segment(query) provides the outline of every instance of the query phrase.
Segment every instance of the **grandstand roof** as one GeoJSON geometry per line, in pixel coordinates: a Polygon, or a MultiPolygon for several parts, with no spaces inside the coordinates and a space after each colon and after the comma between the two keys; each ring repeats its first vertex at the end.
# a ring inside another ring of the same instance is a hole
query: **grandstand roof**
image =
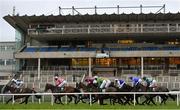
{"type": "Polygon", "coordinates": [[[146,14],[133,14],[135,13],[127,14],[122,14],[116,15],[118,14],[113,14],[107,15],[109,14],[97,15],[98,14],[92,15],[87,15],[89,14],[83,15],[65,15],[67,16],[61,15],[55,15],[57,16],[51,15],[47,16],[43,15],[37,16],[36,15],[30,16],[25,15],[21,16],[18,15],[14,16],[9,16],[11,15],[4,16],[4,19],[11,25],[16,28],[19,28],[25,31],[27,30],[28,26],[28,24],[37,23],[74,23],[86,22],[84,23],[91,22],[128,22],[140,22],[155,21],[153,22],[162,21],[180,21],[180,14],[179,12],[177,13],[165,13],[167,14],[160,13],[156,14],[152,13],[146,14]]]}

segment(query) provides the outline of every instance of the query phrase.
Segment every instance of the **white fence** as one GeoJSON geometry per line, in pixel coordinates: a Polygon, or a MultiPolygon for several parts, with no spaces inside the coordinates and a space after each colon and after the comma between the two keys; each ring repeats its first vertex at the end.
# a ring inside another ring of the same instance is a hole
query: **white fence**
{"type": "MultiPolygon", "coordinates": [[[[55,104],[54,103],[54,96],[52,95],[76,95],[89,94],[90,107],[91,105],[92,107],[92,98],[91,96],[95,94],[132,94],[134,97],[134,107],[136,104],[136,99],[135,101],[136,95],[141,94],[171,94],[176,95],[177,106],[179,106],[179,99],[180,91],[172,91],[170,92],[91,92],[75,93],[39,93],[33,94],[35,93],[29,94],[0,94],[0,96],[3,96],[3,104],[5,100],[4,99],[5,96],[12,96],[12,104],[14,104],[15,100],[14,101],[14,96],[19,95],[31,95],[33,96],[32,99],[34,98],[34,95],[49,96],[51,96],[51,105],[55,104]]],[[[41,104],[41,99],[39,99],[39,104],[41,104]]],[[[34,103],[34,100],[33,101],[34,103]]]]}

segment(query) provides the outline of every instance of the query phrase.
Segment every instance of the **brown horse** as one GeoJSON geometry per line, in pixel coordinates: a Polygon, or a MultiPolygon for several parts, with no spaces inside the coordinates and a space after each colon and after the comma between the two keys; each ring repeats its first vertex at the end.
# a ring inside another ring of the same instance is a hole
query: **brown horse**
{"type": "MultiPolygon", "coordinates": [[[[116,95],[112,94],[114,95],[106,94],[107,95],[103,94],[96,94],[92,95],[92,103],[94,103],[98,101],[99,99],[100,105],[106,105],[102,102],[104,102],[104,99],[110,99],[110,104],[111,102],[111,98],[112,100],[116,99],[116,95]]],[[[77,82],[76,86],[78,89],[82,89],[84,93],[85,92],[99,92],[99,90],[97,86],[97,85],[92,84],[88,84],[87,86],[81,82],[78,84],[77,82]]],[[[106,92],[117,92],[117,89],[116,88],[111,86],[111,87],[106,88],[106,92]]],[[[90,97],[88,94],[86,95],[83,96],[85,97],[81,97],[81,100],[85,99],[89,99],[90,97]]]]}
{"type": "MultiPolygon", "coordinates": [[[[20,88],[22,89],[18,88],[15,88],[8,85],[6,85],[3,91],[3,93],[5,93],[9,91],[13,94],[17,93],[18,94],[25,94],[34,93],[38,93],[34,90],[29,88],[20,88]]],[[[20,103],[20,104],[24,103],[27,104],[28,102],[28,98],[32,95],[16,95],[14,96],[14,100],[24,98],[25,96],[25,100],[20,103]]],[[[36,98],[40,99],[42,97],[39,95],[35,95],[36,98]]],[[[11,100],[12,102],[13,98],[11,98],[5,103],[8,104],[11,100]]]]}
{"type": "MultiPolygon", "coordinates": [[[[65,86],[63,90],[60,90],[60,88],[51,84],[47,83],[45,86],[45,90],[43,91],[48,92],[46,91],[51,90],[52,93],[80,93],[80,89],[79,91],[78,89],[71,86],[65,86]]],[[[78,103],[78,99],[77,101],[78,97],[75,95],[67,95],[70,100],[68,102],[69,104],[72,100],[72,97],[75,99],[74,102],[76,105],[78,103]]],[[[61,97],[66,95],[54,95],[54,99],[55,97],[54,102],[57,103],[56,101],[59,100],[60,103],[63,104],[61,100],[61,97]]]]}

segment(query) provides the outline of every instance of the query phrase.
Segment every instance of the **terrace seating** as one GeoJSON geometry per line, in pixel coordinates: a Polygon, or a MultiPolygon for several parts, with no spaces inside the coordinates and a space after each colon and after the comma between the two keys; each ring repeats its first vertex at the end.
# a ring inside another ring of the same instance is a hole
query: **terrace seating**
{"type": "Polygon", "coordinates": [[[61,48],[57,47],[28,47],[23,50],[23,52],[50,52],[65,51],[95,51],[99,50],[108,51],[142,51],[140,50],[147,51],[151,51],[166,50],[180,50],[180,47],[170,46],[149,46],[145,47],[133,46],[121,46],[123,47],[119,47],[115,48],[115,47],[108,48],[104,47],[106,48],[98,47],[100,48],[94,47],[90,48],[82,47],[78,47],[74,48],[70,47],[59,47],[61,48]]]}

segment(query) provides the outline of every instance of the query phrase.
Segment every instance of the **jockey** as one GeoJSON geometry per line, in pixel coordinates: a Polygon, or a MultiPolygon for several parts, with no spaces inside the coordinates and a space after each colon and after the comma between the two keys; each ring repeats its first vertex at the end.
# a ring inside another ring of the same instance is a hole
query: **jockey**
{"type": "Polygon", "coordinates": [[[85,82],[89,83],[87,84],[90,85],[88,84],[93,84],[94,78],[90,78],[90,77],[86,79],[85,78],[85,82]]]}
{"type": "Polygon", "coordinates": [[[115,79],[115,84],[119,87],[117,88],[121,88],[120,89],[124,86],[125,82],[124,80],[115,79]]]}
{"type": "Polygon", "coordinates": [[[96,76],[94,76],[94,79],[93,84],[98,84],[98,86],[101,90],[104,89],[108,88],[111,83],[111,81],[109,79],[96,76]]]}
{"type": "Polygon", "coordinates": [[[13,78],[12,80],[11,80],[15,88],[19,88],[17,89],[21,88],[21,86],[25,83],[21,80],[13,78]]]}
{"type": "Polygon", "coordinates": [[[131,77],[133,76],[129,77],[129,79],[133,82],[133,86],[135,86],[142,82],[142,79],[138,77],[131,77]]]}
{"type": "Polygon", "coordinates": [[[55,85],[60,88],[61,88],[62,91],[64,87],[67,82],[66,80],[60,77],[56,76],[54,77],[55,81],[55,85]]]}
{"type": "Polygon", "coordinates": [[[153,88],[157,87],[157,81],[155,79],[151,78],[143,77],[143,80],[146,82],[147,86],[148,87],[155,89],[153,88]]]}

